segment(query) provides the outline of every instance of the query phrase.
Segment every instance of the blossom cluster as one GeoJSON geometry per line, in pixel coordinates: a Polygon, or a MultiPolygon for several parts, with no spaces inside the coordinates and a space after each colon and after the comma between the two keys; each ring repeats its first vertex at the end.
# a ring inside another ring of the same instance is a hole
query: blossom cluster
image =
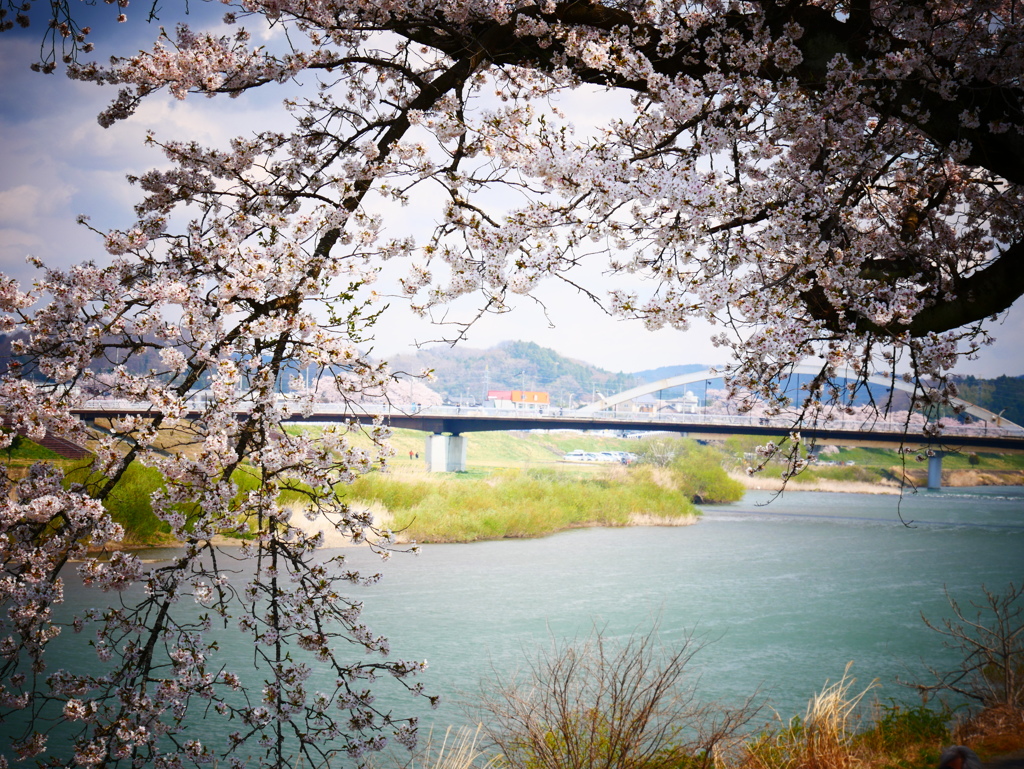
{"type": "MultiPolygon", "coordinates": [[[[324,537],[296,524],[284,499],[302,497],[301,513],[389,556],[395,546],[366,512],[350,508],[337,490],[362,472],[387,467],[387,425],[341,425],[314,439],[285,429],[328,386],[339,401],[386,397],[390,373],[366,354],[376,318],[389,301],[406,301],[425,315],[466,296],[479,299],[456,336],[484,312],[505,312],[510,294],[530,295],[544,279],[577,284],[577,266],[599,259],[617,276],[615,292],[594,300],[653,329],[709,320],[732,359],[723,371],[729,391],[758,399],[765,415],[791,414],[795,431],[786,442],[762,447],[761,461],[788,450],[790,474],[802,469],[800,428],[851,408],[857,391],[878,371],[916,383],[915,406],[931,408],[955,396],[945,373],[988,341],[986,322],[1023,292],[1017,268],[1024,245],[1021,91],[1024,29],[1013,0],[955,0],[938,4],[801,2],[783,4],[704,2],[585,3],[553,0],[243,0],[216,33],[180,25],[140,53],[106,64],[74,63],[70,76],[121,89],[99,120],[111,127],[147,98],[233,95],[287,81],[304,82],[303,96],[285,102],[290,130],[255,129],[220,148],[151,132],[146,140],[166,157],[161,167],[129,179],[139,194],[134,221],[99,236],[110,259],[41,273],[31,288],[0,276],[0,330],[20,332],[15,364],[0,380],[8,446],[16,435],[60,434],[91,445],[95,461],[71,479],[45,463],[2,475],[0,599],[11,608],[0,626],[0,709],[73,724],[75,764],[160,766],[328,764],[340,752],[361,763],[391,740],[411,748],[417,724],[380,708],[373,688],[390,679],[419,696],[420,663],[390,659],[388,642],[366,626],[344,587],[378,580],[321,551],[324,537]],[[123,535],[104,507],[135,465],[156,469],[165,483],[149,497],[153,513],[184,548],[171,564],[155,566],[103,550],[123,535]],[[66,564],[73,558],[86,585],[120,594],[109,609],[80,614],[67,627],[90,638],[100,672],[56,670],[42,681],[66,564]],[[95,437],[75,415],[85,397],[136,404],[95,437]],[[249,635],[256,664],[250,671],[221,658],[212,631],[225,628],[249,635]],[[225,720],[219,744],[187,738],[181,724],[196,711],[225,720]],[[795,397],[780,384],[795,365],[811,359],[821,370],[795,397]],[[434,227],[418,237],[387,211],[411,206],[434,227]],[[239,24],[252,15],[287,34],[265,44],[239,24]],[[280,390],[299,373],[317,384],[284,401],[280,390]],[[583,87],[602,108],[575,116],[583,87]],[[230,557],[215,544],[224,535],[245,539],[230,557]]],[[[32,723],[13,743],[20,756],[39,756],[51,749],[32,723]]]]}

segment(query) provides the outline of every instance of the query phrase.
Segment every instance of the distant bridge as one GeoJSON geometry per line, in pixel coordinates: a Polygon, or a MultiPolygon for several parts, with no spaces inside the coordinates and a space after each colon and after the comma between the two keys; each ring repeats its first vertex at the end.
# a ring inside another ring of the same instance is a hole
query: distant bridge
{"type": "MultiPolygon", "coordinates": [[[[348,404],[315,404],[310,414],[294,413],[284,419],[288,422],[303,423],[356,421],[367,424],[379,420],[391,426],[427,432],[426,461],[431,471],[454,472],[466,470],[466,433],[488,431],[535,430],[607,430],[627,432],[669,432],[709,436],[747,435],[768,439],[786,437],[794,430],[792,421],[784,417],[731,416],[727,415],[593,411],[550,408],[538,410],[446,406],[426,408],[348,404]]],[[[1006,420],[965,425],[953,421],[945,425],[940,439],[926,434],[917,427],[877,420],[835,420],[800,429],[802,440],[844,445],[891,446],[901,445],[934,451],[929,466],[930,487],[934,478],[941,478],[941,450],[989,449],[999,451],[1024,451],[1024,428],[1006,420]]],[[[108,419],[123,416],[149,416],[155,412],[149,404],[129,401],[93,400],[74,410],[84,420],[108,419]]],[[[202,412],[198,406],[184,415],[186,419],[198,418],[202,412]]]]}
{"type": "MultiPolygon", "coordinates": [[[[611,396],[603,397],[579,409],[579,413],[593,413],[613,409],[617,406],[641,396],[672,388],[723,377],[724,373],[711,368],[699,371],[680,375],[644,384],[611,396]]],[[[959,398],[951,398],[951,405],[960,409],[974,419],[982,421],[996,428],[1003,427],[1012,432],[1024,433],[1024,428],[1004,418],[999,414],[959,398]]],[[[898,377],[888,378],[873,373],[866,378],[853,374],[839,374],[836,378],[862,381],[885,388],[898,390],[912,394],[917,394],[914,386],[898,377]]],[[[821,368],[806,364],[799,364],[791,367],[791,375],[816,377],[821,373],[821,368]]]]}

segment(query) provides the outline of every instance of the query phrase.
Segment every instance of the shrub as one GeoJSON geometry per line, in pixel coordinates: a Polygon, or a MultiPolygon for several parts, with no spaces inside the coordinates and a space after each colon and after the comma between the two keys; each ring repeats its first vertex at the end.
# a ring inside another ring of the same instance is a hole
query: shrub
{"type": "Polygon", "coordinates": [[[946,596],[953,615],[936,623],[921,615],[927,627],[944,637],[944,646],[956,651],[961,662],[950,671],[928,670],[935,677],[935,684],[911,684],[922,693],[953,693],[964,696],[986,708],[1000,708],[1015,711],[1024,711],[1024,598],[1024,581],[1016,585],[1011,582],[1002,594],[996,594],[982,586],[983,600],[969,602],[970,609],[963,608],[947,591],[946,596]]]}
{"type": "Polygon", "coordinates": [[[637,450],[640,462],[650,467],[665,467],[671,471],[674,485],[694,502],[703,503],[734,502],[741,498],[745,490],[743,484],[730,477],[721,465],[726,455],[717,449],[687,438],[657,436],[643,440],[637,450]]]}
{"type": "Polygon", "coordinates": [[[687,667],[702,645],[689,635],[678,648],[669,651],[659,645],[656,628],[643,635],[635,634],[619,646],[609,641],[596,629],[586,641],[554,644],[546,656],[529,662],[524,675],[499,680],[478,702],[487,715],[484,730],[503,755],[508,769],[673,769],[711,766],[719,750],[736,743],[740,731],[759,710],[749,701],[734,711],[699,702],[687,667]]]}
{"type": "Polygon", "coordinates": [[[679,489],[685,493],[694,501],[700,503],[710,503],[733,502],[742,498],[745,489],[742,483],[730,477],[721,464],[723,456],[718,450],[699,444],[695,441],[687,439],[683,441],[681,450],[671,464],[673,477],[679,489]]]}
{"type": "Polygon", "coordinates": [[[953,713],[947,709],[934,710],[925,705],[907,706],[893,701],[888,705],[878,705],[874,722],[866,731],[858,736],[856,742],[862,766],[872,765],[902,769],[930,769],[937,764],[942,747],[954,741],[949,728],[953,713]]]}

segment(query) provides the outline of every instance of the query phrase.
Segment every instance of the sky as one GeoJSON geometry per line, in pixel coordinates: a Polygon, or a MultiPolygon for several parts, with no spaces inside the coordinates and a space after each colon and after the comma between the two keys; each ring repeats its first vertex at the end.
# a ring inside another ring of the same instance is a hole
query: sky
{"type": "MultiPolygon", "coordinates": [[[[205,144],[222,145],[235,134],[245,135],[254,126],[287,128],[280,102],[288,88],[267,88],[235,100],[191,98],[180,102],[168,96],[149,97],[136,115],[105,130],[94,117],[115,95],[115,88],[71,81],[60,73],[44,76],[28,69],[38,51],[39,28],[0,34],[0,204],[0,272],[31,282],[34,272],[24,261],[31,254],[60,269],[88,259],[103,262],[105,255],[99,237],[75,223],[76,215],[87,214],[97,229],[129,225],[139,192],[125,181],[126,174],[138,174],[164,161],[160,153],[142,144],[147,129],[156,129],[162,138],[193,138],[205,144]]],[[[724,365],[728,353],[710,344],[711,327],[697,323],[687,332],[672,330],[648,331],[638,322],[610,318],[573,288],[550,280],[529,297],[517,297],[512,311],[479,320],[460,344],[482,349],[506,340],[532,341],[566,356],[610,370],[630,372],[679,364],[724,365]]],[[[998,340],[976,361],[962,364],[956,372],[985,377],[1024,375],[1024,302],[1019,302],[993,331],[998,340]]],[[[396,304],[377,326],[373,354],[385,358],[446,337],[446,330],[419,320],[396,304]]],[[[136,19],[144,14],[139,9],[125,25],[97,24],[98,54],[106,55],[148,47],[158,30],[136,19]]],[[[610,287],[615,282],[593,267],[589,284],[610,287]]],[[[102,13],[114,7],[100,5],[89,12],[102,13]]]]}

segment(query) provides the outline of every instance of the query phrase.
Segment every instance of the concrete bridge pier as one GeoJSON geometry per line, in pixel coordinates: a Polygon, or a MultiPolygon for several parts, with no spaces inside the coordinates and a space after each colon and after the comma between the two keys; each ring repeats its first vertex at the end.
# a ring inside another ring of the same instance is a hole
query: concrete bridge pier
{"type": "Polygon", "coordinates": [[[466,437],[458,434],[446,435],[439,433],[427,435],[425,453],[428,472],[466,472],[466,437]]]}
{"type": "Polygon", "coordinates": [[[936,451],[929,456],[928,465],[927,488],[930,490],[940,490],[942,487],[942,474],[941,476],[943,452],[936,451]]]}

